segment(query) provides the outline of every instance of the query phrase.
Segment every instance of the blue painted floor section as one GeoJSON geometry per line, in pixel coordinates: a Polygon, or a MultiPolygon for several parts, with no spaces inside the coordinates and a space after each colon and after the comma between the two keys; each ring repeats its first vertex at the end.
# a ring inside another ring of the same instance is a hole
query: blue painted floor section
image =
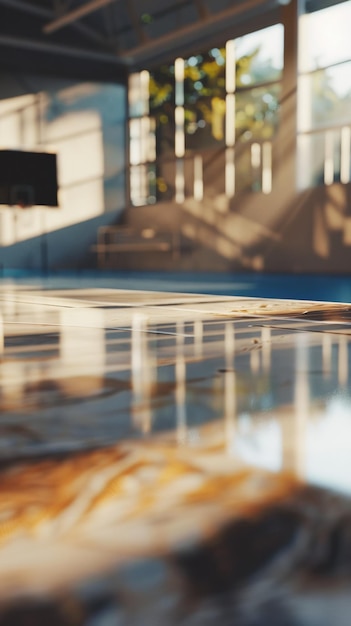
{"type": "Polygon", "coordinates": [[[77,280],[81,288],[96,288],[96,287],[174,292],[211,294],[237,296],[311,300],[336,302],[351,303],[351,276],[317,275],[257,274],[219,274],[215,273],[207,274],[189,273],[137,272],[69,272],[45,276],[28,272],[18,271],[6,271],[3,275],[3,281],[13,281],[23,283],[37,284],[44,288],[78,288],[77,280]]]}

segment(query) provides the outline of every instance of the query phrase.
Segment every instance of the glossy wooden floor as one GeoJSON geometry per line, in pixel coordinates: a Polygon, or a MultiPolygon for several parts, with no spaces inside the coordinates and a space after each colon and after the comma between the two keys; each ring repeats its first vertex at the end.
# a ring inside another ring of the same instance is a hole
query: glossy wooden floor
{"type": "Polygon", "coordinates": [[[231,624],[242,626],[345,626],[351,621],[351,409],[350,376],[351,308],[345,304],[105,289],[48,289],[8,283],[0,286],[1,333],[0,392],[0,624],[62,624],[95,626],[231,624]]]}

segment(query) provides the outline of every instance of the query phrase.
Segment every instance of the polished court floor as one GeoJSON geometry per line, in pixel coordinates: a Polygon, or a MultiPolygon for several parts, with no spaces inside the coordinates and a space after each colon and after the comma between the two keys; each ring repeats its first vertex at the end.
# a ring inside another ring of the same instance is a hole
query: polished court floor
{"type": "Polygon", "coordinates": [[[43,281],[4,281],[0,287],[1,334],[0,392],[0,624],[164,625],[231,624],[242,626],[344,626],[349,625],[351,610],[351,452],[351,308],[347,303],[286,299],[147,291],[96,285],[58,279],[43,281]]]}

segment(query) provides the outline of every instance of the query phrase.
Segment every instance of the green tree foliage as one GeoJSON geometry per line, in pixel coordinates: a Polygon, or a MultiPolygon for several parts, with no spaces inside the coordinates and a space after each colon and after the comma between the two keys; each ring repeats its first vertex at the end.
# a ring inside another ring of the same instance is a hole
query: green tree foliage
{"type": "MultiPolygon", "coordinates": [[[[224,144],[225,110],[225,47],[220,47],[189,58],[185,63],[184,84],[186,148],[190,150],[224,144]]],[[[271,138],[276,130],[279,104],[279,85],[260,87],[255,86],[270,81],[276,81],[281,73],[268,62],[262,63],[259,58],[260,48],[256,47],[253,51],[238,58],[236,64],[236,83],[237,89],[235,114],[237,138],[245,140],[262,140],[271,138]]],[[[150,114],[156,117],[158,153],[174,151],[174,123],[175,89],[174,66],[164,65],[150,75],[150,114]]]]}

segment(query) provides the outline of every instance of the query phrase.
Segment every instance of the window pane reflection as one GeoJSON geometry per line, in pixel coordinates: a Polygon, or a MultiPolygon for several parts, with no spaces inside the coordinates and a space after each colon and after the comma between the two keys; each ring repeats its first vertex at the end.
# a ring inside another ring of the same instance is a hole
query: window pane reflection
{"type": "Polygon", "coordinates": [[[130,120],[130,163],[134,165],[155,160],[156,156],[155,135],[155,120],[148,117],[144,117],[130,120]]]}
{"type": "Polygon", "coordinates": [[[318,132],[307,135],[302,135],[299,137],[298,146],[300,158],[298,163],[299,183],[301,188],[325,184],[328,185],[334,182],[341,182],[346,183],[350,181],[351,143],[351,134],[349,126],[345,126],[340,129],[331,130],[326,132],[318,132]]]}
{"type": "Polygon", "coordinates": [[[132,165],[130,169],[130,192],[132,204],[135,206],[140,206],[154,203],[156,200],[156,171],[155,164],[142,164],[140,165],[132,165]]]}
{"type": "Polygon", "coordinates": [[[284,45],[284,29],[282,24],[275,25],[249,34],[235,40],[236,56],[237,60],[236,65],[236,82],[237,88],[241,86],[247,86],[269,81],[280,80],[283,67],[284,45]]]}
{"type": "Polygon", "coordinates": [[[351,1],[347,1],[325,9],[301,16],[300,20],[299,37],[299,50],[300,54],[299,63],[300,71],[305,72],[337,63],[351,58],[351,39],[350,34],[351,12],[351,1]]]}
{"type": "Polygon", "coordinates": [[[198,150],[204,148],[215,146],[224,146],[225,142],[225,98],[213,97],[215,98],[205,98],[194,105],[188,105],[185,109],[186,150],[198,150]]]}
{"type": "Polygon", "coordinates": [[[309,108],[303,112],[304,119],[306,120],[304,126],[306,130],[348,123],[350,121],[351,103],[351,62],[332,67],[312,73],[308,76],[304,76],[300,86],[303,91],[303,106],[309,108]]]}
{"type": "Polygon", "coordinates": [[[236,95],[236,136],[237,140],[242,141],[263,140],[272,138],[277,130],[278,122],[279,101],[281,90],[280,83],[266,87],[256,88],[239,92],[236,95]]]}
{"type": "Polygon", "coordinates": [[[175,102],[175,85],[174,66],[163,65],[156,71],[150,73],[149,84],[150,114],[154,117],[156,125],[156,148],[157,154],[174,153],[175,145],[175,122],[174,118],[175,102]]]}
{"type": "Polygon", "coordinates": [[[250,142],[238,144],[236,148],[235,168],[236,172],[236,192],[256,192],[271,193],[272,189],[272,144],[268,140],[260,143],[256,142],[250,142]]]}
{"type": "Polygon", "coordinates": [[[156,181],[157,199],[165,201],[169,200],[173,200],[175,196],[175,159],[157,159],[156,181]]]}
{"type": "Polygon", "coordinates": [[[129,113],[130,117],[139,117],[148,114],[149,108],[149,74],[146,70],[142,72],[130,75],[129,80],[128,98],[129,104],[129,113]]]}
{"type": "Polygon", "coordinates": [[[225,48],[214,48],[205,53],[188,58],[185,64],[184,83],[185,105],[185,118],[186,150],[194,150],[219,145],[224,145],[225,111],[225,48]]]}

